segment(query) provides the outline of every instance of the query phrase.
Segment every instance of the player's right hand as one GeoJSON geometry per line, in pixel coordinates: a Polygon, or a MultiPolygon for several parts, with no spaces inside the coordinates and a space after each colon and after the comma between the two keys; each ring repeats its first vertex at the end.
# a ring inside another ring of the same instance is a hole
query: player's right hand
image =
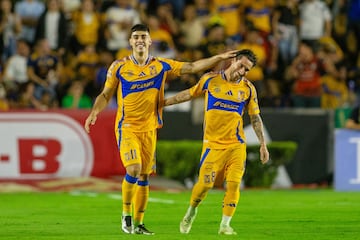
{"type": "Polygon", "coordinates": [[[87,133],[90,133],[90,124],[93,125],[96,123],[97,117],[95,114],[91,113],[90,114],[87,118],[85,122],[85,123],[84,127],[87,133]]]}

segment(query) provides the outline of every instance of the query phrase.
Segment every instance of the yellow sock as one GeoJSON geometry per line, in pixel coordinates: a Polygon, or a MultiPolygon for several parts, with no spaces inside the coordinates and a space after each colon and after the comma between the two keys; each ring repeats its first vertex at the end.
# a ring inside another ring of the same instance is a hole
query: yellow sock
{"type": "Polygon", "coordinates": [[[240,196],[240,183],[234,182],[227,182],[226,187],[226,191],[223,202],[223,215],[231,217],[234,215],[240,196]]]}
{"type": "Polygon", "coordinates": [[[190,200],[190,205],[195,208],[199,205],[202,200],[207,196],[208,190],[212,187],[208,187],[203,184],[199,182],[197,182],[194,186],[192,192],[190,200]]]}
{"type": "Polygon", "coordinates": [[[131,215],[132,211],[132,201],[136,188],[137,177],[133,177],[127,174],[126,174],[124,180],[123,178],[122,187],[122,197],[123,211],[123,215],[131,215]]]}
{"type": "Polygon", "coordinates": [[[144,214],[147,206],[149,195],[149,182],[147,181],[138,181],[135,199],[134,204],[134,221],[136,225],[141,224],[143,224],[144,214]]]}

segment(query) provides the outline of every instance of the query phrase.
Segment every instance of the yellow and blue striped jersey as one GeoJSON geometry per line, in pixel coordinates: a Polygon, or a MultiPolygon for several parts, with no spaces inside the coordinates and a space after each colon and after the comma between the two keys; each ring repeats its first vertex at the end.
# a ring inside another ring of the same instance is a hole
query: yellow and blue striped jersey
{"type": "Polygon", "coordinates": [[[248,80],[244,78],[238,83],[232,83],[227,81],[223,71],[218,73],[213,72],[203,75],[197,84],[190,89],[190,95],[195,97],[205,93],[205,105],[204,130],[204,146],[214,149],[222,149],[239,144],[245,143],[246,139],[243,129],[243,115],[246,110],[249,115],[258,114],[260,113],[257,98],[256,90],[253,84],[248,80]]]}
{"type": "Polygon", "coordinates": [[[164,85],[166,79],[169,75],[176,76],[180,76],[180,71],[184,63],[169,59],[149,56],[144,66],[140,65],[132,55],[122,59],[114,61],[108,70],[105,87],[112,88],[118,87],[117,92],[117,97],[118,107],[115,124],[115,129],[121,129],[125,128],[133,131],[140,132],[149,131],[161,127],[163,123],[162,116],[163,107],[159,104],[163,102],[164,96],[164,85]]]}

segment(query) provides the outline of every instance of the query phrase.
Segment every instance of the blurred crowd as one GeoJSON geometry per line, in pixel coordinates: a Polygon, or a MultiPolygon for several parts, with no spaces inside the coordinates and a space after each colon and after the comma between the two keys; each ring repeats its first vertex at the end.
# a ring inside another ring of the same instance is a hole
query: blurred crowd
{"type": "MultiPolygon", "coordinates": [[[[106,71],[112,61],[131,54],[131,49],[128,43],[128,32],[134,24],[142,22],[148,24],[153,42],[151,49],[151,55],[185,61],[192,61],[217,54],[232,49],[248,48],[255,52],[258,58],[258,64],[246,77],[254,83],[257,89],[260,106],[277,108],[296,107],[334,109],[357,104],[360,98],[360,0],[202,0],[25,0],[1,0],[0,15],[0,111],[15,109],[91,108],[94,99],[100,91],[106,78],[106,71]]],[[[166,91],[179,91],[193,85],[199,79],[199,75],[187,75],[168,81],[166,91]]],[[[212,70],[216,71],[225,68],[225,62],[212,70]]],[[[116,100],[112,101],[109,108],[116,108],[116,100]]]]}

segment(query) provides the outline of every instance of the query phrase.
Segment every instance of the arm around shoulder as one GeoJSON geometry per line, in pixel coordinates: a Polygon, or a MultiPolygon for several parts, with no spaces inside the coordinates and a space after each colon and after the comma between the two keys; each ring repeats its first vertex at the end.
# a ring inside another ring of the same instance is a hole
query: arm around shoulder
{"type": "Polygon", "coordinates": [[[181,70],[181,74],[192,74],[206,70],[212,67],[223,60],[224,60],[235,57],[238,50],[234,50],[219,54],[211,57],[198,60],[194,62],[189,62],[184,64],[181,70]]]}
{"type": "Polygon", "coordinates": [[[189,89],[185,89],[187,90],[184,90],[171,97],[164,100],[164,106],[167,106],[176,104],[181,103],[187,101],[189,101],[192,97],[189,89]]]}

